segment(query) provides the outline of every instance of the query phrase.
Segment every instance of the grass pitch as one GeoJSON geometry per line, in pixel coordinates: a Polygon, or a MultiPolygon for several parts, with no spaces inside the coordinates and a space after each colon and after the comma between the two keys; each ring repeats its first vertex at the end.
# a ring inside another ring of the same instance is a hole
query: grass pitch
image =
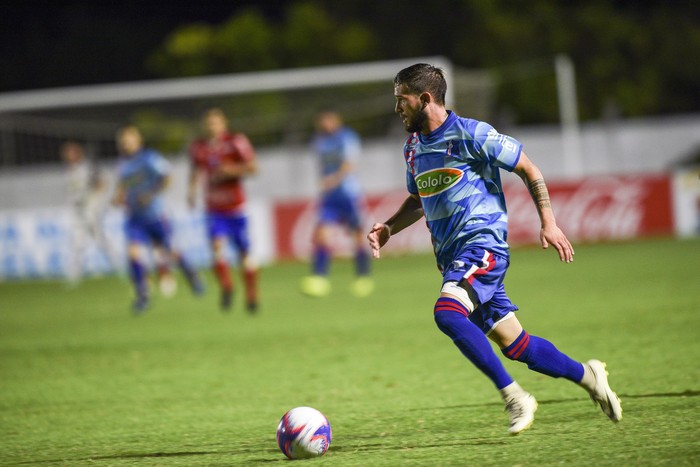
{"type": "Polygon", "coordinates": [[[507,368],[541,403],[534,426],[519,436],[509,438],[504,408],[490,382],[468,363],[432,322],[432,309],[441,281],[431,256],[384,258],[374,264],[378,290],[366,300],[351,296],[346,286],[352,278],[352,263],[340,261],[333,264],[333,295],[323,299],[306,299],[297,291],[298,279],[308,271],[304,264],[284,264],[263,270],[261,314],[248,317],[239,301],[231,315],[218,312],[216,287],[210,277],[208,295],[199,299],[190,296],[182,283],[175,299],[156,299],[147,314],[135,318],[129,311],[130,287],[124,278],[93,279],[72,290],[53,282],[0,284],[0,465],[253,465],[287,461],[275,445],[275,429],[280,416],[291,407],[309,404],[327,414],[335,435],[328,454],[305,463],[331,465],[700,465],[700,369],[700,241],[653,240],[635,243],[579,246],[574,264],[561,264],[551,250],[515,249],[506,285],[527,331],[551,339],[559,348],[577,359],[598,358],[608,363],[611,384],[623,400],[624,420],[613,425],[576,385],[530,372],[521,363],[506,361],[507,368]]]}

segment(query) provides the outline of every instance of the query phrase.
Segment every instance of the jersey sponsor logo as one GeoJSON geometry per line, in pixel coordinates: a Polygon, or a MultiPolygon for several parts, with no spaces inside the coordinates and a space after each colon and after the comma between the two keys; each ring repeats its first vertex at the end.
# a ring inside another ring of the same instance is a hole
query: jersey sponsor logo
{"type": "Polygon", "coordinates": [[[495,129],[491,129],[487,134],[487,139],[496,139],[501,146],[507,151],[511,152],[515,152],[518,146],[513,142],[511,138],[506,135],[499,134],[495,129]]]}
{"type": "Polygon", "coordinates": [[[456,168],[440,168],[431,170],[421,173],[415,179],[420,197],[430,197],[441,193],[447,190],[459,182],[465,173],[461,170],[456,168]]]}

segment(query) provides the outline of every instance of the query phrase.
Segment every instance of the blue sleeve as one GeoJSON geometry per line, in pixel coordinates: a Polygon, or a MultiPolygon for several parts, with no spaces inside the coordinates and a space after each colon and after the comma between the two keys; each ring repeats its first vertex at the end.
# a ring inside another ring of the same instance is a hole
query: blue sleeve
{"type": "Polygon", "coordinates": [[[358,135],[351,130],[347,130],[344,135],[343,142],[343,160],[352,163],[356,162],[360,154],[361,148],[360,140],[358,135]]]}
{"type": "Polygon", "coordinates": [[[161,178],[165,178],[169,173],[170,169],[170,165],[168,161],[164,157],[154,151],[149,159],[149,165],[151,169],[157,176],[161,178]]]}
{"type": "Polygon", "coordinates": [[[417,195],[418,193],[418,189],[415,180],[413,176],[409,170],[406,170],[406,183],[408,192],[412,194],[417,195]]]}
{"type": "Polygon", "coordinates": [[[478,156],[486,160],[490,165],[510,171],[514,170],[519,160],[522,149],[522,144],[514,138],[498,133],[490,124],[483,122],[478,122],[475,127],[474,134],[475,145],[478,150],[478,156]]]}

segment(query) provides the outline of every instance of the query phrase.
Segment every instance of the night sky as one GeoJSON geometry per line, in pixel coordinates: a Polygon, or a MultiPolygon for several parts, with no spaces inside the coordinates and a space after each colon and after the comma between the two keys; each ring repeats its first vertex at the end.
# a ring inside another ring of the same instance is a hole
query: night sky
{"type": "Polygon", "coordinates": [[[222,0],[195,2],[176,2],[125,0],[108,1],[26,0],[3,2],[0,12],[0,92],[17,90],[123,81],[153,78],[144,65],[146,57],[161,43],[168,33],[183,24],[202,21],[214,24],[227,20],[239,9],[255,5],[269,18],[282,17],[284,8],[288,1],[271,1],[222,0]]]}

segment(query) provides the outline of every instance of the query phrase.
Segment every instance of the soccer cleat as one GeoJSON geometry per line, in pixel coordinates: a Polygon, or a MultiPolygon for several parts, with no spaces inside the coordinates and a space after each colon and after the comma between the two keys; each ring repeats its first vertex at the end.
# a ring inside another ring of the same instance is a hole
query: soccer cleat
{"type": "Polygon", "coordinates": [[[595,383],[593,388],[588,390],[590,396],[594,403],[599,405],[604,413],[614,422],[619,422],[622,418],[622,411],[621,402],[618,396],[613,392],[608,383],[606,364],[598,360],[593,359],[585,363],[592,372],[595,378],[595,383]]]}
{"type": "Polygon", "coordinates": [[[221,295],[220,302],[220,306],[222,311],[226,312],[230,311],[233,301],[233,290],[222,290],[221,295]]]}
{"type": "Polygon", "coordinates": [[[534,420],[534,415],[538,406],[535,398],[530,394],[526,393],[521,396],[511,399],[507,401],[505,409],[509,416],[510,420],[510,425],[508,431],[511,435],[516,435],[530,427],[534,420]]]}
{"type": "Polygon", "coordinates": [[[148,297],[142,296],[138,296],[134,301],[132,305],[132,310],[135,315],[139,315],[145,312],[149,305],[149,301],[148,297]]]}
{"type": "Polygon", "coordinates": [[[191,283],[191,285],[192,293],[196,296],[200,296],[204,295],[205,291],[205,287],[203,283],[199,277],[194,277],[191,283]]]}
{"type": "Polygon", "coordinates": [[[254,301],[251,301],[246,304],[246,308],[249,314],[253,315],[257,313],[258,311],[258,303],[254,301]]]}
{"type": "Polygon", "coordinates": [[[331,284],[327,277],[317,275],[313,275],[303,278],[300,285],[302,293],[308,296],[315,297],[320,297],[327,296],[331,290],[331,284]]]}
{"type": "Polygon", "coordinates": [[[374,290],[374,282],[372,278],[365,276],[361,276],[356,279],[352,285],[351,290],[355,296],[363,298],[369,296],[374,290]]]}

